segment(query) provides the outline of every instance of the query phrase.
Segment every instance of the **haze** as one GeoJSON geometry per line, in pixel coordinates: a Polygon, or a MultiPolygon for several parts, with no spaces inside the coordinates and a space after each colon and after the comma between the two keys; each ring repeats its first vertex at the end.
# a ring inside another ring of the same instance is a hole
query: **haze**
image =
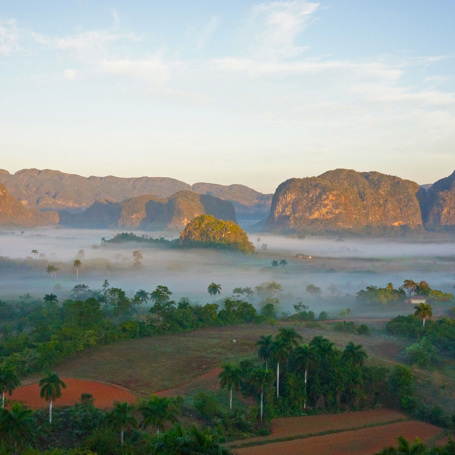
{"type": "MultiPolygon", "coordinates": [[[[37,297],[53,292],[61,299],[66,298],[76,284],[87,284],[93,289],[99,289],[106,278],[111,286],[126,289],[131,298],[138,289],[152,291],[158,285],[168,286],[174,293],[173,298],[189,297],[194,303],[205,303],[213,300],[207,293],[207,285],[214,281],[222,285],[221,298],[231,296],[233,288],[249,286],[253,288],[266,282],[277,281],[284,289],[275,296],[280,300],[280,311],[291,311],[296,303],[303,301],[316,312],[325,310],[337,314],[341,309],[355,305],[355,293],[369,285],[385,286],[390,281],[398,288],[405,279],[425,280],[434,288],[451,292],[455,283],[455,242],[425,243],[363,239],[327,239],[312,237],[298,239],[251,234],[250,238],[257,248],[257,253],[251,256],[207,250],[166,250],[141,244],[105,245],[100,239],[114,236],[117,231],[51,228],[17,231],[3,231],[1,236],[2,248],[1,256],[17,260],[18,268],[2,269],[3,294],[17,297],[28,292],[37,297]],[[323,298],[316,301],[305,291],[308,283],[321,287],[323,298]],[[137,271],[133,267],[133,250],[140,250],[143,256],[142,265],[137,271]],[[83,249],[79,281],[76,280],[73,261],[83,249]],[[59,268],[56,281],[46,273],[47,264],[56,264],[59,268]],[[271,267],[272,260],[288,260],[288,266],[271,267]],[[38,255],[31,254],[32,250],[38,250],[38,255]]],[[[254,302],[257,306],[265,297],[256,296],[254,302]]],[[[157,237],[163,233],[146,233],[157,237]]]]}

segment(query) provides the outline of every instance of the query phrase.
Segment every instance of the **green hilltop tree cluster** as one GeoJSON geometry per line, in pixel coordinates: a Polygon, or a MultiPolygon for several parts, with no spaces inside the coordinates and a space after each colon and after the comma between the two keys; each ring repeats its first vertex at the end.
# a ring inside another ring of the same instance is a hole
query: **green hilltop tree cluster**
{"type": "Polygon", "coordinates": [[[357,301],[360,303],[379,303],[384,304],[398,302],[402,301],[409,297],[416,295],[421,296],[426,296],[430,302],[448,302],[453,299],[453,295],[450,293],[445,293],[439,290],[433,290],[426,281],[421,281],[418,283],[407,278],[402,285],[397,290],[392,283],[388,283],[385,288],[380,288],[376,286],[367,286],[365,290],[360,290],[356,295],[357,301]]]}

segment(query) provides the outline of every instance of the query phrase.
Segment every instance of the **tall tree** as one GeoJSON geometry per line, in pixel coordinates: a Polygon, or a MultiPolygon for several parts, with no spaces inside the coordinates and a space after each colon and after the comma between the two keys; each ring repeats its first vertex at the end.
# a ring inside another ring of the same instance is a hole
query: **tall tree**
{"type": "Polygon", "coordinates": [[[46,303],[57,303],[58,301],[58,299],[56,295],[51,293],[52,294],[46,294],[43,299],[46,303]]]}
{"type": "Polygon", "coordinates": [[[110,425],[115,429],[120,432],[120,445],[123,446],[124,442],[124,432],[131,428],[137,427],[137,422],[135,418],[132,413],[133,407],[126,402],[115,402],[114,407],[107,416],[107,419],[110,425]]]}
{"type": "Polygon", "coordinates": [[[402,287],[408,292],[408,296],[410,296],[415,292],[416,292],[418,285],[416,282],[410,279],[405,279],[402,287]]]}
{"type": "Polygon", "coordinates": [[[141,304],[143,304],[147,303],[150,298],[150,294],[145,291],[146,290],[141,289],[140,290],[136,292],[135,297],[136,298],[140,301],[141,304]]]}
{"type": "Polygon", "coordinates": [[[6,447],[10,449],[12,454],[16,455],[20,454],[25,444],[33,439],[33,429],[34,425],[33,412],[28,408],[17,402],[12,405],[11,411],[3,407],[0,411],[0,429],[1,439],[6,443],[6,447]]]}
{"type": "Polygon", "coordinates": [[[347,344],[344,351],[342,355],[345,360],[352,365],[362,367],[367,357],[367,353],[363,350],[363,345],[355,345],[352,341],[347,344]]]}
{"type": "Polygon", "coordinates": [[[263,418],[264,396],[264,391],[272,382],[272,374],[269,370],[262,368],[256,368],[251,371],[249,380],[252,385],[257,388],[260,394],[260,421],[262,422],[263,418]]]}
{"type": "Polygon", "coordinates": [[[268,367],[268,361],[270,358],[272,354],[272,350],[273,340],[272,335],[267,335],[269,336],[262,335],[256,343],[256,346],[258,346],[258,357],[264,360],[265,362],[265,368],[267,371],[268,367]]]}
{"type": "Polygon", "coordinates": [[[220,284],[217,284],[213,282],[208,286],[207,290],[210,295],[215,296],[220,294],[222,288],[220,284]]]}
{"type": "Polygon", "coordinates": [[[425,323],[427,319],[431,319],[432,315],[433,315],[432,311],[432,307],[430,304],[420,303],[416,308],[415,313],[414,311],[415,316],[416,316],[422,320],[423,328],[425,325],[425,323]]]}
{"type": "Polygon", "coordinates": [[[50,278],[56,279],[56,275],[58,270],[60,270],[55,265],[49,264],[46,269],[48,274],[52,277],[50,278]]]}
{"type": "Polygon", "coordinates": [[[46,399],[44,400],[49,401],[49,423],[52,423],[52,413],[53,401],[57,398],[61,397],[62,392],[61,391],[62,388],[66,388],[66,385],[59,377],[54,371],[54,373],[48,372],[44,378],[39,381],[39,385],[41,388],[40,393],[40,397],[46,399]]]}
{"type": "Polygon", "coordinates": [[[77,259],[76,258],[73,262],[73,266],[75,267],[76,271],[77,280],[78,280],[79,274],[79,268],[80,268],[82,264],[81,260],[77,259]]]}
{"type": "Polygon", "coordinates": [[[307,403],[307,389],[308,375],[308,371],[312,357],[312,350],[309,344],[304,344],[299,346],[295,349],[293,354],[297,369],[299,370],[303,370],[304,376],[304,409],[306,409],[307,403]]]}
{"type": "Polygon", "coordinates": [[[289,357],[291,353],[292,349],[291,345],[288,341],[281,337],[277,336],[272,345],[272,357],[276,362],[277,365],[276,370],[276,395],[279,399],[280,374],[280,364],[286,361],[289,357]]]}
{"type": "Polygon", "coordinates": [[[8,365],[3,362],[0,366],[0,389],[2,393],[2,408],[4,408],[5,402],[5,393],[7,392],[11,396],[14,389],[20,385],[20,380],[13,365],[8,365]]]}
{"type": "Polygon", "coordinates": [[[222,365],[223,371],[219,374],[220,384],[222,388],[229,388],[229,394],[230,410],[232,410],[233,396],[233,391],[234,387],[237,390],[240,386],[242,379],[241,375],[241,371],[239,367],[231,363],[226,363],[222,365]]]}

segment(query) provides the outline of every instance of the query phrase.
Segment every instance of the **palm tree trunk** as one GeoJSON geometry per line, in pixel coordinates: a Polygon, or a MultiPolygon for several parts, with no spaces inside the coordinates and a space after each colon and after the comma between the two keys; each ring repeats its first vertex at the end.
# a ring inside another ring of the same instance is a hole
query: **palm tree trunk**
{"type": "Polygon", "coordinates": [[[279,362],[277,362],[277,385],[276,389],[277,393],[277,398],[279,398],[279,362]]]}
{"type": "Polygon", "coordinates": [[[122,429],[120,432],[120,443],[122,447],[124,443],[124,432],[122,429]]]}
{"type": "Polygon", "coordinates": [[[49,422],[51,425],[52,421],[52,410],[53,404],[52,399],[51,397],[49,404],[49,422]]]}
{"type": "Polygon", "coordinates": [[[262,424],[263,416],[263,394],[264,396],[263,390],[263,386],[261,389],[261,393],[260,410],[260,420],[262,424]]]}
{"type": "Polygon", "coordinates": [[[230,410],[232,410],[233,393],[233,391],[232,386],[230,389],[230,410]]]}
{"type": "Polygon", "coordinates": [[[305,369],[304,376],[304,380],[305,388],[304,393],[305,391],[304,405],[304,409],[306,409],[307,399],[307,369],[305,369]]]}
{"type": "Polygon", "coordinates": [[[423,323],[423,327],[425,327],[426,318],[424,318],[422,319],[423,323]]]}

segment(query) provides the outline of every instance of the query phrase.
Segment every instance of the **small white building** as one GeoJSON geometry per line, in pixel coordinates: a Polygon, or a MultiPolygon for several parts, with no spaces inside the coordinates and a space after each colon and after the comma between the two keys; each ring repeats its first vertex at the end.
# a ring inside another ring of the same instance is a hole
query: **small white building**
{"type": "Polygon", "coordinates": [[[423,295],[416,295],[412,296],[407,299],[406,298],[406,302],[414,305],[418,305],[422,303],[426,304],[428,301],[427,297],[423,295]]]}

